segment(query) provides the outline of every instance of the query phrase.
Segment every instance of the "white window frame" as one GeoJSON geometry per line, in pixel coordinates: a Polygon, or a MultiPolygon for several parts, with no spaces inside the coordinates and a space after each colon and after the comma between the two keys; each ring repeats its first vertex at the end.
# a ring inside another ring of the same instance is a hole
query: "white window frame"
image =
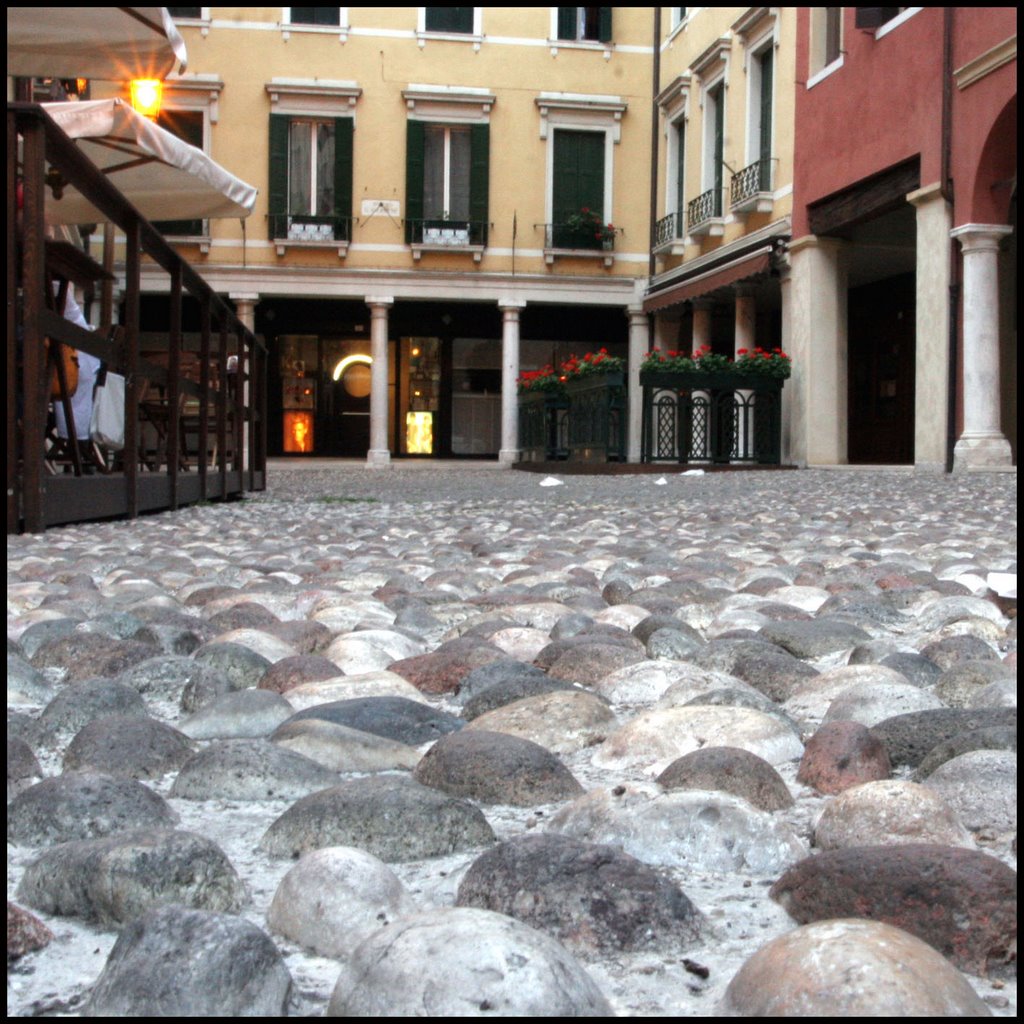
{"type": "MultiPolygon", "coordinates": [[[[840,32],[838,57],[815,70],[815,64],[818,59],[824,60],[824,51],[825,41],[818,38],[826,33],[825,8],[808,8],[810,45],[809,50],[810,72],[805,88],[810,89],[840,69],[844,64],[845,16],[840,13],[840,32]]],[[[846,9],[840,8],[841,12],[846,9]]]]}
{"type": "MultiPolygon", "coordinates": [[[[202,149],[205,154],[210,155],[212,143],[212,125],[219,121],[219,96],[224,87],[224,81],[217,74],[179,74],[171,73],[164,79],[162,105],[164,109],[191,112],[200,112],[202,116],[202,149]]],[[[211,237],[208,219],[203,219],[203,230],[199,236],[181,236],[198,243],[200,251],[208,255],[211,245],[211,237]]]]}
{"type": "Polygon", "coordinates": [[[482,22],[482,16],[483,8],[473,7],[473,27],[470,33],[428,30],[426,26],[426,7],[418,7],[416,36],[419,47],[424,48],[427,42],[432,40],[471,43],[475,51],[479,50],[483,41],[482,22]]]}
{"type": "MultiPolygon", "coordinates": [[[[308,116],[292,116],[289,123],[289,162],[288,175],[289,203],[288,216],[316,216],[315,209],[318,183],[317,176],[319,162],[317,150],[317,138],[316,127],[324,123],[333,130],[333,118],[308,116]],[[312,210],[300,213],[291,209],[291,134],[295,124],[306,124],[311,126],[309,172],[309,193],[312,210]]],[[[289,224],[288,239],[294,241],[327,241],[334,245],[333,229],[328,225],[299,224],[295,225],[289,224]]]]}
{"type": "Polygon", "coordinates": [[[899,14],[894,17],[875,30],[874,35],[876,40],[883,37],[898,27],[923,10],[921,7],[908,7],[899,14]]]}
{"type": "MultiPolygon", "coordinates": [[[[443,218],[427,217],[424,209],[425,218],[448,220],[451,212],[452,131],[465,132],[469,127],[463,124],[427,124],[428,129],[443,132],[442,169],[442,195],[443,218]]],[[[424,226],[423,240],[425,244],[467,247],[470,243],[468,228],[428,228],[424,226]]]]}
{"type": "Polygon", "coordinates": [[[200,7],[200,14],[199,18],[180,17],[172,15],[172,19],[175,25],[189,27],[197,27],[201,30],[201,34],[204,38],[209,34],[211,19],[211,7],[200,7]]]}
{"type": "MultiPolygon", "coordinates": [[[[351,117],[354,123],[356,119],[355,108],[363,90],[353,81],[310,79],[274,78],[264,86],[271,103],[271,113],[286,115],[293,120],[324,121],[342,117],[351,117]]],[[[274,238],[277,254],[283,257],[288,245],[337,249],[339,259],[347,256],[350,241],[334,239],[325,240],[312,237],[274,238]]]]}
{"type": "Polygon", "coordinates": [[[291,8],[281,8],[282,15],[280,24],[283,39],[287,42],[292,32],[328,35],[337,35],[340,43],[346,43],[350,30],[349,7],[339,7],[339,22],[337,26],[314,25],[291,22],[291,8]]]}
{"type": "Polygon", "coordinates": [[[595,50],[602,51],[605,59],[609,60],[615,45],[614,40],[604,41],[579,38],[579,13],[577,13],[577,38],[572,40],[558,39],[559,20],[558,15],[558,7],[550,7],[549,42],[552,55],[557,56],[559,48],[595,50]]]}

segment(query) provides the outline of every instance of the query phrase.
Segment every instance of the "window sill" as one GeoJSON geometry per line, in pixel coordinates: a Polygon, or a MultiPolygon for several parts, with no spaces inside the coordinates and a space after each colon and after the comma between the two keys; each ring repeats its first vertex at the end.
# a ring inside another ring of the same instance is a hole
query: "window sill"
{"type": "Polygon", "coordinates": [[[208,36],[211,25],[210,19],[198,18],[182,18],[174,17],[173,21],[176,27],[195,28],[199,28],[202,36],[204,37],[208,36]]]}
{"type": "Polygon", "coordinates": [[[292,33],[320,35],[338,35],[338,41],[343,44],[347,42],[350,26],[322,26],[282,23],[280,27],[283,39],[287,42],[292,33]]]}
{"type": "Polygon", "coordinates": [[[165,239],[172,245],[192,245],[197,246],[202,254],[208,255],[212,244],[212,236],[205,235],[201,236],[191,235],[165,235],[165,239]]]}
{"type": "Polygon", "coordinates": [[[822,68],[811,76],[807,81],[806,88],[809,90],[840,69],[844,63],[844,55],[841,54],[838,58],[822,68]]]}
{"type": "Polygon", "coordinates": [[[484,37],[471,33],[462,33],[424,30],[415,32],[418,46],[423,49],[428,41],[454,42],[469,43],[473,45],[474,50],[478,51],[481,47],[484,37]]]}
{"type": "Polygon", "coordinates": [[[577,259],[602,260],[605,267],[610,268],[615,262],[614,250],[589,249],[545,248],[543,252],[546,265],[552,265],[556,259],[572,258],[577,259]]]}
{"type": "Polygon", "coordinates": [[[323,250],[337,249],[338,259],[343,259],[347,257],[350,244],[350,240],[327,240],[321,241],[306,239],[275,238],[272,243],[275,247],[277,256],[284,256],[288,248],[323,250]]]}
{"type": "Polygon", "coordinates": [[[475,263],[480,263],[485,249],[485,245],[474,245],[470,244],[460,245],[437,243],[418,243],[410,243],[410,247],[414,261],[419,261],[424,253],[471,254],[475,263]]]}
{"type": "Polygon", "coordinates": [[[605,59],[610,59],[615,43],[587,40],[572,40],[548,39],[552,56],[557,56],[559,49],[569,49],[584,50],[596,52],[602,52],[605,59]]]}

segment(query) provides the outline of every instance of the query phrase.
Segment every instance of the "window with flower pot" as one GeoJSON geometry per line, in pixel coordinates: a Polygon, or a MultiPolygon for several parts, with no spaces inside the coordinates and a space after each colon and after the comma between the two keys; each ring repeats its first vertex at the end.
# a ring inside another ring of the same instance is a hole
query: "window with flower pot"
{"type": "Polygon", "coordinates": [[[605,136],[603,132],[568,130],[559,129],[554,132],[552,210],[552,243],[555,248],[584,249],[603,249],[606,232],[605,203],[605,136]]]}

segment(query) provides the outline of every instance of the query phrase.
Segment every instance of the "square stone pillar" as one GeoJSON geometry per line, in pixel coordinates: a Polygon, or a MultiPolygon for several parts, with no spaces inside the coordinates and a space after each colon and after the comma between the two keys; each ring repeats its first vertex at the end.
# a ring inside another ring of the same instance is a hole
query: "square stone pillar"
{"type": "Polygon", "coordinates": [[[947,428],[949,409],[949,290],[951,208],[942,195],[938,183],[908,194],[907,198],[916,210],[915,389],[914,462],[917,469],[943,472],[945,468],[947,428]]]}
{"type": "Polygon", "coordinates": [[[961,245],[963,257],[963,399],[964,429],[954,449],[954,472],[975,468],[995,468],[1013,465],[1010,444],[1001,431],[1000,401],[999,304],[998,259],[1001,240],[1013,230],[1005,225],[969,224],[954,229],[951,234],[961,245]]]}
{"type": "Polygon", "coordinates": [[[790,309],[791,342],[788,351],[793,363],[792,377],[786,386],[792,389],[791,448],[793,460],[800,465],[830,465],[847,463],[848,407],[847,277],[844,255],[844,244],[841,240],[814,236],[806,236],[791,243],[789,250],[791,268],[790,309]]]}
{"type": "Polygon", "coordinates": [[[367,456],[367,466],[371,468],[385,468],[391,465],[391,455],[388,445],[388,325],[389,310],[395,299],[389,296],[367,296],[365,300],[371,311],[371,358],[370,447],[367,456]]]}

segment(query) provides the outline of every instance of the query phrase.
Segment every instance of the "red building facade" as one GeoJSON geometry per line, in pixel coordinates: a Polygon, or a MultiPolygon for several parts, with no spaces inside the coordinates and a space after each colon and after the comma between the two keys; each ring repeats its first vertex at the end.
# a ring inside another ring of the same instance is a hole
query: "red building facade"
{"type": "Polygon", "coordinates": [[[911,463],[923,468],[991,468],[1016,462],[1016,12],[1013,8],[951,8],[800,8],[797,43],[793,240],[791,248],[789,345],[797,356],[792,431],[794,460],[803,463],[911,463]]]}

